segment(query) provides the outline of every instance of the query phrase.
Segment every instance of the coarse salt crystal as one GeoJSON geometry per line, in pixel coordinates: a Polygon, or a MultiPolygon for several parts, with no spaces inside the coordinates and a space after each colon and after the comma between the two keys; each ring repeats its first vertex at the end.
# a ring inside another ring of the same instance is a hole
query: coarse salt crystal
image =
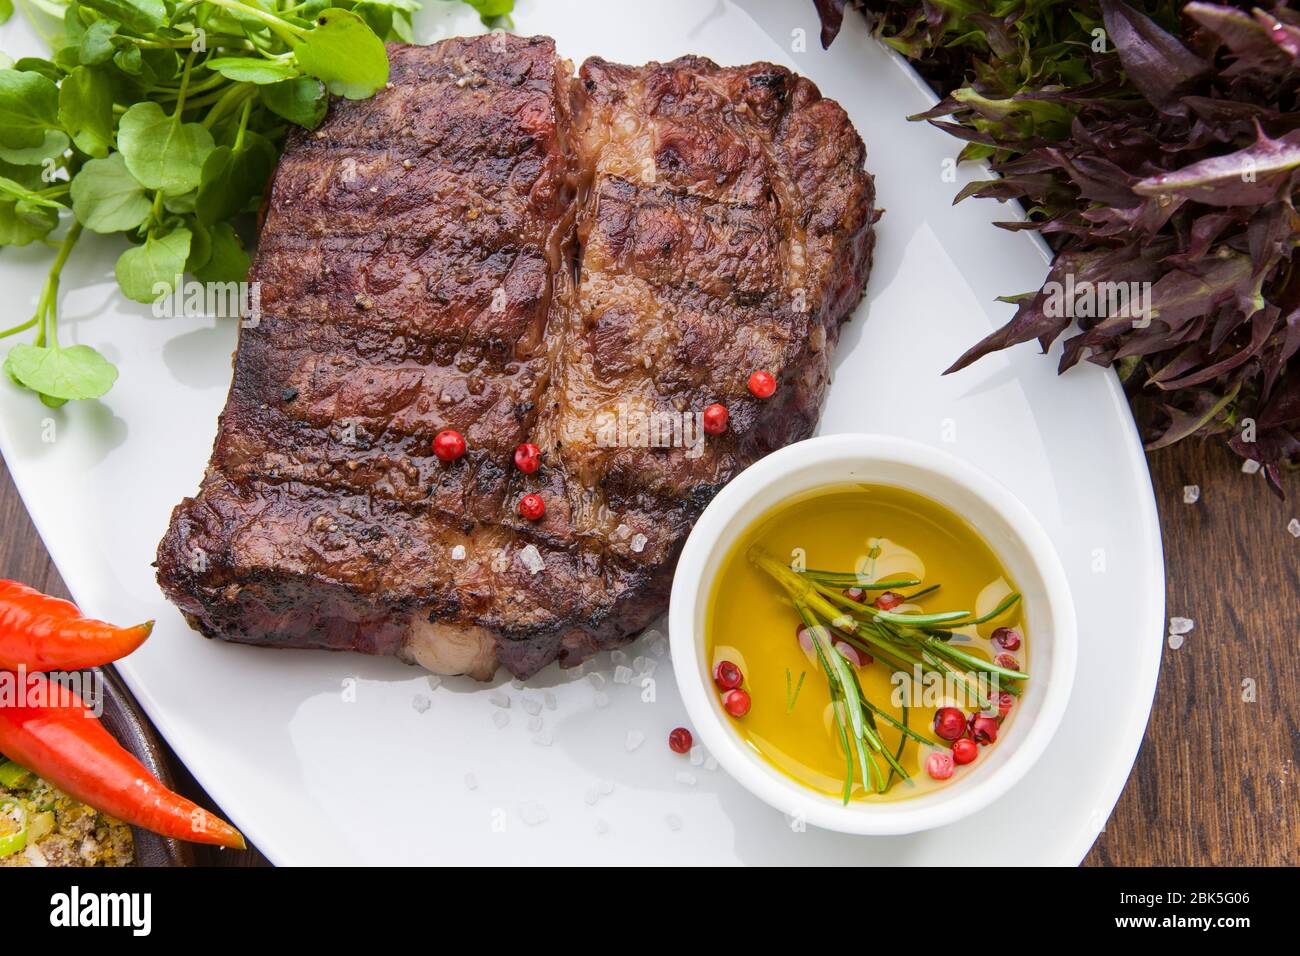
{"type": "Polygon", "coordinates": [[[508,695],[497,689],[488,695],[489,702],[498,707],[503,708],[509,708],[511,705],[511,700],[508,695]]]}
{"type": "Polygon", "coordinates": [[[504,710],[496,710],[493,715],[493,722],[498,729],[503,729],[509,724],[510,716],[508,712],[504,710]]]}
{"type": "Polygon", "coordinates": [[[1193,619],[1182,617],[1172,617],[1169,621],[1169,634],[1182,635],[1191,632],[1194,628],[1195,624],[1193,619]]]}
{"type": "Polygon", "coordinates": [[[1200,489],[1198,485],[1189,485],[1183,487],[1183,500],[1185,504],[1194,504],[1200,499],[1200,489]]]}
{"type": "Polygon", "coordinates": [[[594,697],[594,703],[597,708],[603,709],[609,706],[609,696],[603,692],[597,692],[594,697]]]}
{"type": "Polygon", "coordinates": [[[467,773],[464,778],[464,782],[467,788],[472,791],[477,789],[479,784],[476,775],[473,773],[467,773]]]}
{"type": "Polygon", "coordinates": [[[538,698],[530,696],[525,696],[522,700],[522,705],[525,711],[529,714],[535,716],[541,712],[542,704],[538,698]]]}
{"type": "Polygon", "coordinates": [[[620,664],[614,671],[613,680],[615,684],[629,684],[633,673],[632,669],[624,665],[620,664]]]}
{"type": "Polygon", "coordinates": [[[431,689],[436,690],[442,684],[442,679],[440,675],[434,674],[430,674],[425,678],[431,689]]]}
{"type": "Polygon", "coordinates": [[[625,738],[625,748],[628,752],[632,752],[639,748],[643,743],[645,739],[645,735],[641,731],[633,729],[628,731],[625,738]]]}
{"type": "Polygon", "coordinates": [[[630,545],[631,552],[638,553],[643,552],[645,547],[648,542],[648,538],[642,533],[638,532],[631,540],[630,545]]]}
{"type": "Polygon", "coordinates": [[[691,766],[698,767],[702,765],[704,761],[704,754],[702,750],[699,746],[693,746],[689,753],[689,762],[691,766]]]}
{"type": "Polygon", "coordinates": [[[603,688],[606,683],[606,677],[600,672],[593,672],[587,676],[590,683],[597,689],[603,688]]]}
{"type": "Polygon", "coordinates": [[[535,545],[530,544],[521,549],[519,555],[521,561],[528,570],[534,574],[537,574],[545,568],[545,563],[538,550],[535,545]]]}
{"type": "Polygon", "coordinates": [[[549,691],[545,691],[543,695],[543,702],[546,709],[553,711],[557,709],[557,699],[553,692],[549,691]]]}
{"type": "Polygon", "coordinates": [[[697,780],[695,775],[686,771],[678,771],[675,775],[675,781],[680,784],[687,786],[696,786],[697,780]]]}
{"type": "Polygon", "coordinates": [[[454,546],[451,552],[451,558],[455,561],[463,561],[466,556],[466,550],[464,546],[459,544],[454,546]]]}
{"type": "Polygon", "coordinates": [[[539,746],[550,747],[554,741],[553,731],[546,729],[532,736],[533,743],[539,746]]]}
{"type": "Polygon", "coordinates": [[[608,833],[610,828],[608,823],[603,819],[597,819],[595,826],[595,831],[598,835],[602,836],[608,833]]]}
{"type": "Polygon", "coordinates": [[[1286,527],[1286,529],[1293,537],[1300,538],[1300,519],[1292,518],[1286,527]]]}
{"type": "Polygon", "coordinates": [[[676,832],[681,830],[683,825],[681,818],[675,814],[669,814],[665,816],[665,821],[670,830],[676,832]]]}
{"type": "Polygon", "coordinates": [[[628,659],[627,654],[621,650],[615,650],[610,653],[610,658],[611,662],[617,665],[626,663],[628,659]]]}
{"type": "Polygon", "coordinates": [[[422,694],[416,694],[412,700],[412,707],[419,713],[425,713],[431,708],[432,704],[431,700],[426,696],[422,694]]]}
{"type": "Polygon", "coordinates": [[[531,801],[522,805],[519,809],[520,816],[527,825],[532,826],[536,826],[547,821],[549,817],[547,810],[543,805],[534,801],[531,801]]]}
{"type": "Polygon", "coordinates": [[[1183,635],[1171,633],[1168,637],[1168,645],[1170,649],[1176,650],[1183,646],[1185,639],[1183,635]]]}
{"type": "Polygon", "coordinates": [[[540,732],[543,727],[543,718],[539,717],[531,717],[528,721],[528,728],[530,732],[540,732]]]}
{"type": "Polygon", "coordinates": [[[1243,463],[1241,469],[1242,472],[1248,474],[1254,474],[1259,472],[1262,467],[1260,461],[1253,459],[1246,459],[1243,463]]]}
{"type": "Polygon", "coordinates": [[[664,638],[660,637],[653,642],[650,649],[652,654],[656,657],[662,657],[666,652],[668,648],[668,643],[664,638]]]}

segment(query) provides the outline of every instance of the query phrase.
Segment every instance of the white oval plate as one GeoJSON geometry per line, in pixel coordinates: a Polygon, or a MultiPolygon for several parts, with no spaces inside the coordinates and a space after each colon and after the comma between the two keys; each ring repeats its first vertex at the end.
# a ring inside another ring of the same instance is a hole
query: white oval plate
{"type": "MultiPolygon", "coordinates": [[[[867,301],[842,339],[820,432],[876,430],[942,446],[998,477],[1034,511],[1059,548],[1078,606],[1080,649],[1076,692],[1054,745],[1010,795],[974,820],[909,837],[855,838],[801,827],[746,793],[723,773],[670,753],[665,735],[685,719],[668,661],[661,658],[649,686],[615,684],[608,654],[597,661],[604,687],[549,669],[523,691],[504,683],[510,722],[499,729],[487,688],[458,678],[432,689],[420,672],[389,659],[232,646],[199,638],[161,596],[150,565],[174,503],[197,489],[228,386],[236,328],[226,320],[160,319],[116,293],[112,273],[120,240],[83,239],[65,271],[60,341],[92,344],[120,366],[121,379],[104,401],[49,410],[6,380],[0,383],[0,449],[65,582],[89,614],[125,622],[157,617],[155,636],[119,669],[170,744],[238,826],[276,863],[993,864],[1076,864],[1094,841],[1122,789],[1143,734],[1158,671],[1163,625],[1163,561],[1145,456],[1113,375],[1089,365],[1058,379],[1054,364],[1029,345],[996,355],[955,376],[939,377],[943,367],[1011,314],[995,297],[1039,287],[1048,259],[1037,240],[991,227],[1017,211],[991,201],[950,204],[969,172],[943,178],[956,141],[904,116],[928,108],[933,97],[905,64],[869,38],[857,14],[829,53],[821,51],[812,2],[521,0],[514,22],[519,33],[548,33],[575,63],[592,54],[634,63],[697,52],[727,64],[772,59],[806,74],[846,107],[866,142],[884,216],[867,301]],[[529,726],[547,688],[556,706],[539,710],[540,733],[529,726]]],[[[6,326],[30,316],[51,254],[31,247],[0,252],[6,326]]],[[[423,41],[479,30],[473,13],[430,0],[416,24],[423,41]]],[[[19,16],[0,30],[0,47],[13,56],[41,49],[19,16]]],[[[653,635],[626,651],[652,658],[653,635]]]]}

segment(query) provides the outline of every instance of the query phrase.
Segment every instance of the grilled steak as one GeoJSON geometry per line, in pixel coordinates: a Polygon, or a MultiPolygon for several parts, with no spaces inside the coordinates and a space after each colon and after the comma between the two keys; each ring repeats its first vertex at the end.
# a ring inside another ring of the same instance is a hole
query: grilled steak
{"type": "Polygon", "coordinates": [[[568,666],[627,640],[663,611],[677,551],[692,523],[717,490],[757,457],[812,433],[839,327],[859,300],[870,267],[874,195],[860,140],[841,109],[805,80],[769,63],[727,69],[695,56],[636,68],[589,60],[574,80],[549,39],[493,36],[391,48],[392,86],[365,102],[338,101],[319,131],[292,136],[275,176],[251,278],[261,284],[261,320],[241,330],[232,388],[202,489],[177,507],[159,550],[159,580],[166,593],[204,634],[240,642],[395,654],[436,671],[488,678],[499,664],[525,678],[555,659],[568,666]],[[468,453],[448,464],[432,455],[432,436],[446,427],[465,435],[468,453]],[[512,466],[513,448],[526,440],[541,446],[544,467],[528,476],[512,466]],[[777,375],[777,394],[761,401],[746,391],[747,375],[758,368],[777,375]],[[727,432],[704,435],[701,411],[715,401],[730,410],[727,432]],[[535,522],[519,517],[518,499],[532,491],[546,500],[546,516],[535,522]]]}

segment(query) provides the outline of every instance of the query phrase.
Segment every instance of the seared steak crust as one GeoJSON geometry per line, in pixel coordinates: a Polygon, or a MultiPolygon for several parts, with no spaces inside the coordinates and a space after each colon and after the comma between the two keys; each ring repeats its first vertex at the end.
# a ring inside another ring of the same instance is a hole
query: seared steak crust
{"type": "Polygon", "coordinates": [[[696,57],[635,68],[588,60],[574,81],[549,39],[494,36],[392,48],[392,86],[367,102],[338,101],[319,131],[294,135],[277,170],[251,279],[261,283],[261,321],[241,331],[232,388],[200,493],[178,505],[159,551],[159,580],[168,595],[204,634],[242,642],[396,654],[438,670],[488,676],[498,662],[525,678],[557,658],[566,666],[629,639],[663,610],[678,549],[696,517],[718,489],[752,461],[813,431],[839,326],[861,297],[871,259],[874,194],[861,142],[841,109],[805,80],[768,63],[728,69],[696,57]],[[432,437],[445,427],[465,434],[469,451],[450,465],[433,457],[432,437]],[[531,476],[513,468],[512,449],[525,440],[543,448],[543,468],[531,476]],[[730,409],[728,432],[704,439],[699,413],[714,401],[730,409]],[[745,390],[755,368],[778,376],[777,395],[761,402],[745,390]],[[519,517],[516,503],[528,491],[546,498],[546,516],[535,523],[519,517]]]}

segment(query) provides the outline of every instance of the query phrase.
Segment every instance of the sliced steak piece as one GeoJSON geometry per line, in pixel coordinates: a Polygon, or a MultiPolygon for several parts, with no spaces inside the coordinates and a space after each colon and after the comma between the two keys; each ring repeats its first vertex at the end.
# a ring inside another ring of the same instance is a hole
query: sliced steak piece
{"type": "Polygon", "coordinates": [[[178,506],[159,553],[159,581],[196,627],[211,636],[264,645],[320,647],[399,655],[439,671],[487,677],[499,663],[525,678],[558,657],[567,666],[628,639],[663,611],[678,550],[694,519],[721,486],[761,455],[812,433],[839,327],[859,300],[871,262],[874,190],[862,167],[864,147],[841,109],[807,81],[770,64],[725,69],[697,57],[633,68],[589,60],[571,86],[550,40],[495,36],[392,49],[392,88],[363,103],[338,102],[318,133],[293,137],[277,172],[253,274],[262,284],[260,325],[242,330],[232,390],[200,494],[178,506]],[[448,426],[467,436],[469,453],[448,465],[431,455],[432,436],[448,426]],[[512,468],[512,450],[522,440],[542,447],[544,467],[529,477],[512,468]],[[712,401],[727,405],[731,421],[724,435],[704,436],[700,415],[712,401]],[[776,374],[781,386],[767,401],[748,395],[745,381],[758,368],[776,374]],[[548,511],[537,523],[519,517],[516,503],[528,491],[542,494],[548,511]]]}

